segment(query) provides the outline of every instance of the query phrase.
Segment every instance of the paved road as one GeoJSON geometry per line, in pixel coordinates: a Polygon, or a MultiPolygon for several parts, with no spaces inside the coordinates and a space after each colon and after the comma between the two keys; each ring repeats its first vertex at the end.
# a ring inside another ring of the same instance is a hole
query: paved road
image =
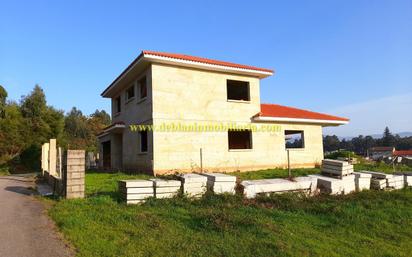
{"type": "Polygon", "coordinates": [[[11,257],[49,257],[72,256],[72,252],[61,239],[61,236],[57,233],[53,222],[46,216],[44,205],[32,196],[33,191],[29,189],[33,184],[30,179],[22,177],[9,176],[7,177],[0,177],[0,256],[11,257]]]}

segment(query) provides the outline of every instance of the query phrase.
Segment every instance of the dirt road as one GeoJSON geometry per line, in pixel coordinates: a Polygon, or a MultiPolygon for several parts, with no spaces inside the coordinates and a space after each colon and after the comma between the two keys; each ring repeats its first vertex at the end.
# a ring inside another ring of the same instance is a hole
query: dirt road
{"type": "Polygon", "coordinates": [[[72,256],[73,252],[65,244],[61,239],[61,236],[57,233],[54,225],[45,212],[43,204],[33,196],[33,191],[29,188],[34,186],[29,178],[13,176],[0,177],[0,256],[15,257],[49,257],[72,256]]]}

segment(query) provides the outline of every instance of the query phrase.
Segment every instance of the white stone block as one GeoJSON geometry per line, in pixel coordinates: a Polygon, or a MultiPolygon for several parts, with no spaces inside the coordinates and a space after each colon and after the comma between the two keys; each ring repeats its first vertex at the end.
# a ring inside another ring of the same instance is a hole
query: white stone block
{"type": "Polygon", "coordinates": [[[156,187],[180,187],[182,182],[178,180],[173,180],[155,179],[151,179],[149,180],[153,181],[153,185],[156,187]]]}
{"type": "Polygon", "coordinates": [[[393,177],[393,175],[384,173],[382,172],[366,171],[362,170],[361,172],[360,170],[360,173],[364,173],[372,175],[372,178],[383,179],[389,178],[393,177]]]}
{"type": "Polygon", "coordinates": [[[122,193],[131,194],[144,194],[149,193],[153,194],[154,193],[154,189],[153,187],[149,187],[143,188],[145,187],[139,188],[128,188],[120,187],[119,189],[122,193]]]}
{"type": "Polygon", "coordinates": [[[185,174],[179,175],[179,176],[183,183],[193,183],[197,182],[202,183],[202,182],[206,183],[207,181],[207,177],[196,174],[190,173],[189,174],[185,174]]]}
{"type": "Polygon", "coordinates": [[[372,175],[368,173],[357,172],[353,172],[353,175],[355,175],[355,178],[370,178],[368,179],[372,178],[372,175]]]}
{"type": "Polygon", "coordinates": [[[229,175],[221,173],[203,173],[200,175],[206,176],[208,181],[223,182],[236,182],[236,177],[234,176],[229,175]]]}
{"type": "Polygon", "coordinates": [[[128,188],[131,187],[153,187],[153,182],[148,180],[120,180],[119,182],[119,186],[128,188]]]}
{"type": "Polygon", "coordinates": [[[281,192],[294,191],[304,190],[311,191],[313,190],[313,185],[317,183],[317,181],[311,177],[300,177],[295,179],[295,181],[292,181],[284,179],[274,179],[254,180],[250,180],[244,181],[240,184],[244,187],[244,193],[247,198],[252,198],[256,196],[256,194],[263,193],[281,192]]]}
{"type": "Polygon", "coordinates": [[[322,164],[325,164],[330,165],[343,167],[344,166],[349,166],[350,164],[346,161],[337,160],[329,159],[324,159],[323,161],[322,159],[322,164]]]}
{"type": "Polygon", "coordinates": [[[156,193],[155,197],[158,199],[171,198],[175,197],[178,193],[176,192],[171,192],[167,193],[156,193]]]}
{"type": "Polygon", "coordinates": [[[368,190],[370,189],[371,182],[371,178],[365,177],[361,177],[357,176],[359,177],[355,177],[355,186],[357,191],[368,190]]]}
{"type": "Polygon", "coordinates": [[[355,191],[356,190],[355,183],[355,177],[354,175],[350,175],[346,176],[341,179],[328,177],[327,176],[319,175],[308,175],[314,178],[317,178],[317,185],[320,190],[322,193],[335,194],[347,194],[355,191]]]}
{"type": "Polygon", "coordinates": [[[371,188],[376,190],[380,190],[385,189],[387,184],[386,179],[372,178],[371,181],[371,188]]]}
{"type": "Polygon", "coordinates": [[[196,188],[205,187],[207,186],[207,182],[206,181],[204,182],[200,182],[186,183],[182,183],[183,187],[188,188],[196,188]]]}
{"type": "Polygon", "coordinates": [[[142,194],[123,194],[123,199],[130,200],[143,200],[150,197],[152,197],[155,195],[152,193],[144,193],[142,194]]]}
{"type": "Polygon", "coordinates": [[[155,194],[162,193],[168,193],[179,192],[181,188],[182,187],[159,187],[155,188],[155,194]]]}

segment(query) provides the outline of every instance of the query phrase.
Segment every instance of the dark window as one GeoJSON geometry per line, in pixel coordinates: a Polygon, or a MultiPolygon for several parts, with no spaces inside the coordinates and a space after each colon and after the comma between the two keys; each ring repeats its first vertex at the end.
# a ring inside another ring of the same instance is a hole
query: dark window
{"type": "Polygon", "coordinates": [[[143,77],[143,78],[139,80],[140,94],[140,99],[142,99],[146,97],[147,95],[147,84],[146,77],[143,77]]]}
{"type": "Polygon", "coordinates": [[[227,80],[227,99],[230,100],[250,101],[249,86],[249,82],[240,81],[232,80],[227,80]]]}
{"type": "Polygon", "coordinates": [[[285,130],[285,147],[288,148],[304,148],[304,132],[300,130],[285,130]]]}
{"type": "Polygon", "coordinates": [[[116,98],[115,101],[116,111],[117,113],[121,112],[121,98],[120,96],[116,98]]]}
{"type": "Polygon", "coordinates": [[[135,89],[134,85],[132,86],[131,87],[127,89],[126,94],[127,100],[131,99],[135,97],[135,89]]]}
{"type": "Polygon", "coordinates": [[[229,149],[252,149],[252,134],[250,130],[237,131],[233,130],[228,130],[228,135],[229,149]]]}
{"type": "Polygon", "coordinates": [[[142,131],[138,132],[140,133],[140,151],[143,152],[147,152],[148,148],[148,135],[147,131],[142,131]]]}

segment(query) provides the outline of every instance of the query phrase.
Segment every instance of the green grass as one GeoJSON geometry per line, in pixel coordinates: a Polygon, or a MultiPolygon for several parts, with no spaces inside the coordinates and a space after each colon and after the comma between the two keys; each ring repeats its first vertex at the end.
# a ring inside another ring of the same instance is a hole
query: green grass
{"type": "MultiPolygon", "coordinates": [[[[243,180],[255,180],[259,179],[280,178],[287,178],[288,176],[288,170],[286,169],[282,169],[278,168],[280,169],[271,169],[255,171],[245,172],[238,172],[229,173],[227,174],[235,176],[243,180]]],[[[301,168],[299,169],[292,169],[291,173],[293,177],[302,176],[313,174],[319,174],[321,169],[317,168],[301,168]]]]}
{"type": "Polygon", "coordinates": [[[85,189],[86,191],[86,195],[89,197],[107,195],[113,198],[117,199],[118,197],[117,193],[118,183],[119,180],[130,179],[149,179],[154,177],[148,175],[142,174],[129,175],[121,172],[115,173],[104,173],[89,171],[86,174],[85,181],[86,185],[85,189]]]}
{"type": "Polygon", "coordinates": [[[0,176],[6,176],[10,175],[9,168],[8,166],[0,165],[0,176]]]}
{"type": "MultiPolygon", "coordinates": [[[[117,180],[125,178],[142,178],[142,175],[132,176],[121,174],[108,174],[88,173],[86,177],[87,198],[80,200],[61,200],[56,202],[49,212],[66,237],[71,241],[78,251],[78,256],[312,256],[409,256],[412,251],[412,189],[387,192],[368,191],[344,196],[322,196],[310,198],[295,194],[273,195],[252,200],[246,200],[239,196],[220,196],[208,195],[199,200],[192,200],[182,197],[160,200],[152,199],[140,206],[128,206],[118,202],[116,195],[117,180]]],[[[259,179],[274,173],[270,171],[261,171],[259,179]]],[[[243,175],[247,178],[253,175],[243,175]]]]}
{"type": "MultiPolygon", "coordinates": [[[[376,171],[388,173],[393,173],[393,166],[382,162],[379,162],[375,163],[364,163],[356,164],[354,165],[354,169],[358,171],[361,170],[376,171]]],[[[406,166],[408,165],[402,165],[398,164],[396,165],[395,166],[395,170],[398,171],[412,171],[412,167],[406,166]]]]}

